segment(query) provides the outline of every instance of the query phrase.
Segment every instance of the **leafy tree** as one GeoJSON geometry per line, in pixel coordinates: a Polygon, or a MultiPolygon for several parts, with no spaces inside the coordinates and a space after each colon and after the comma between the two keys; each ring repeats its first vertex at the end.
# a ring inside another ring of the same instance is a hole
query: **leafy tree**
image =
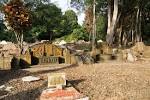
{"type": "Polygon", "coordinates": [[[142,36],[143,40],[148,44],[150,44],[150,37],[149,39],[150,35],[150,2],[146,3],[144,9],[143,10],[144,14],[143,12],[142,25],[142,29],[141,29],[143,33],[142,36]]]}
{"type": "Polygon", "coordinates": [[[97,35],[97,38],[96,36],[97,40],[99,39],[104,40],[107,39],[104,37],[106,37],[107,23],[107,17],[104,15],[98,15],[96,19],[96,29],[97,33],[96,31],[97,35]]]}
{"type": "Polygon", "coordinates": [[[68,23],[68,27],[69,25],[71,29],[76,28],[78,24],[77,22],[78,20],[76,13],[72,10],[67,10],[64,15],[64,16],[66,19],[68,23]]]}
{"type": "Polygon", "coordinates": [[[143,31],[144,28],[142,28],[144,25],[145,8],[149,1],[147,0],[136,0],[132,1],[128,0],[123,0],[119,2],[119,14],[117,15],[120,15],[118,19],[118,22],[115,29],[115,33],[113,37],[116,38],[115,41],[118,40],[119,40],[118,43],[119,44],[122,46],[127,46],[129,42],[133,44],[137,42],[141,42],[142,41],[142,37],[143,31]]]}
{"type": "Polygon", "coordinates": [[[98,39],[104,39],[106,32],[105,33],[106,20],[101,16],[105,16],[106,14],[106,8],[107,2],[104,0],[72,0],[72,2],[71,2],[74,7],[78,9],[80,8],[81,9],[85,10],[85,16],[86,14],[85,19],[84,25],[86,29],[86,30],[89,34],[90,39],[88,40],[92,40],[92,45],[93,47],[91,48],[95,49],[96,46],[94,46],[95,44],[95,40],[98,39]],[[101,18],[103,19],[100,19],[101,18]]]}
{"type": "Polygon", "coordinates": [[[62,37],[59,39],[63,39],[68,42],[74,41],[83,40],[88,41],[88,35],[84,28],[82,27],[77,27],[79,28],[75,28],[72,33],[62,37]]]}
{"type": "Polygon", "coordinates": [[[19,52],[21,53],[23,52],[21,52],[23,48],[23,33],[26,29],[27,30],[28,27],[32,25],[31,24],[30,16],[27,9],[24,5],[22,1],[20,0],[12,0],[5,5],[4,6],[3,13],[4,11],[5,17],[5,24],[8,30],[14,31],[18,44],[19,47],[21,51],[19,52]]]}
{"type": "Polygon", "coordinates": [[[90,35],[91,37],[93,26],[93,14],[92,7],[88,7],[85,11],[85,15],[87,15],[85,17],[84,26],[86,29],[86,30],[90,35]]]}
{"type": "Polygon", "coordinates": [[[65,30],[63,31],[65,32],[64,35],[69,34],[71,34],[72,33],[74,29],[79,27],[78,23],[78,19],[76,13],[72,10],[67,10],[63,16],[64,25],[63,23],[63,25],[65,30]]]}
{"type": "MultiPolygon", "coordinates": [[[[144,31],[148,29],[149,24],[147,23],[148,21],[146,16],[149,16],[148,11],[149,13],[148,9],[149,9],[147,5],[148,5],[150,1],[148,0],[106,0],[97,0],[96,10],[97,14],[103,15],[107,14],[107,33],[106,40],[109,45],[117,44],[124,45],[128,45],[129,42],[132,42],[133,44],[137,42],[142,41],[142,37],[141,37],[144,32],[145,35],[148,31],[146,32],[144,31]]],[[[85,8],[92,7],[92,3],[88,1],[91,1],[92,0],[72,0],[72,4],[73,4],[78,8],[85,8]]],[[[145,37],[145,36],[146,35],[142,36],[145,37]]],[[[89,25],[91,25],[90,23],[89,25]]],[[[91,14],[92,16],[92,13],[91,14]]]]}
{"type": "Polygon", "coordinates": [[[61,30],[60,29],[60,24],[62,16],[62,14],[61,9],[57,8],[56,5],[49,3],[51,4],[42,4],[37,7],[33,13],[33,26],[31,32],[35,34],[36,37],[37,35],[37,38],[41,40],[43,39],[48,40],[52,40],[55,36],[59,35],[61,30]]]}
{"type": "Polygon", "coordinates": [[[15,41],[15,37],[13,33],[9,31],[7,31],[7,30],[4,24],[3,25],[3,20],[0,20],[0,40],[4,40],[8,41],[12,40],[10,41],[15,41]]]}

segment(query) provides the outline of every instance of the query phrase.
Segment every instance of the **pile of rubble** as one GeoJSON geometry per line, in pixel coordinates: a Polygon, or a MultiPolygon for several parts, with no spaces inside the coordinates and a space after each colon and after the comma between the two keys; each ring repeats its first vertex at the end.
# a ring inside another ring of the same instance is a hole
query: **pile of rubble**
{"type": "Polygon", "coordinates": [[[102,42],[100,44],[99,42],[100,57],[100,59],[105,61],[112,60],[125,61],[125,62],[127,61],[128,62],[143,61],[148,58],[150,58],[149,52],[150,48],[149,46],[147,46],[142,42],[137,42],[133,47],[127,48],[111,48],[106,44],[108,43],[102,42]]]}
{"type": "Polygon", "coordinates": [[[18,50],[17,46],[13,43],[11,42],[1,41],[0,44],[0,57],[8,57],[12,55],[17,55],[18,54],[18,50]]]}
{"type": "Polygon", "coordinates": [[[144,61],[146,57],[147,58],[150,58],[149,52],[150,48],[150,47],[146,46],[143,42],[137,42],[134,46],[129,49],[122,50],[123,55],[123,59],[128,61],[131,62],[140,61],[144,61]]]}

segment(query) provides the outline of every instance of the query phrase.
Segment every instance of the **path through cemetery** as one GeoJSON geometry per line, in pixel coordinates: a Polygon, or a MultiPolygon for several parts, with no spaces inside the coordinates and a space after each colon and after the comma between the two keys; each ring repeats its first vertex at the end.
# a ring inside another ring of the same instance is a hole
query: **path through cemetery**
{"type": "Polygon", "coordinates": [[[34,100],[39,98],[41,91],[47,87],[47,73],[66,72],[67,82],[72,84],[79,92],[84,94],[91,98],[89,99],[92,100],[150,100],[150,63],[148,62],[125,63],[121,62],[106,62],[108,63],[103,63],[91,65],[73,66],[67,65],[55,66],[51,66],[51,68],[48,66],[35,66],[31,68],[24,70],[5,72],[0,72],[0,86],[5,85],[5,87],[9,87],[11,86],[10,92],[6,93],[1,91],[0,94],[0,98],[4,97],[3,93],[8,95],[5,96],[6,100],[24,100],[25,97],[26,99],[27,100],[34,100]],[[27,76],[32,75],[38,77],[40,77],[40,80],[33,82],[24,82],[22,81],[22,77],[27,76]]]}

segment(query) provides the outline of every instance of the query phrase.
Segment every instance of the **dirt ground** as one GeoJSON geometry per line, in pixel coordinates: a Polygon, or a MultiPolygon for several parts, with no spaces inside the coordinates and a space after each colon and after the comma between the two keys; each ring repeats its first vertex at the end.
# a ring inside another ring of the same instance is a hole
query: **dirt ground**
{"type": "Polygon", "coordinates": [[[132,63],[118,62],[112,61],[114,62],[108,62],[90,65],[72,66],[68,65],[56,66],[35,66],[32,68],[23,70],[15,71],[0,71],[0,85],[3,85],[10,86],[14,87],[11,92],[10,91],[6,97],[2,97],[2,91],[0,94],[1,99],[8,100],[33,100],[37,99],[38,100],[39,94],[40,96],[41,91],[47,87],[47,73],[61,72],[65,72],[67,74],[67,78],[68,82],[72,84],[78,91],[90,97],[90,100],[150,100],[150,62],[138,62],[132,63]],[[41,79],[40,81],[32,82],[31,83],[27,82],[22,82],[21,78],[28,75],[32,75],[40,77],[41,79]]]}

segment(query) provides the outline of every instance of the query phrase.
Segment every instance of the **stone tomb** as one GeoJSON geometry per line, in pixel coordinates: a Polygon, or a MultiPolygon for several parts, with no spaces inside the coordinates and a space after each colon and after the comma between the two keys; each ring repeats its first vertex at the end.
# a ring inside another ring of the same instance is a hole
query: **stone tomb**
{"type": "Polygon", "coordinates": [[[65,73],[50,73],[52,74],[48,74],[48,89],[44,90],[41,94],[40,96],[40,100],[89,100],[89,98],[85,96],[84,95],[79,93],[74,87],[66,87],[66,77],[65,73]],[[64,88],[61,87],[64,86],[64,88]]]}
{"type": "Polygon", "coordinates": [[[34,44],[30,46],[31,50],[31,54],[32,62],[33,65],[43,64],[47,64],[47,63],[51,64],[55,64],[64,63],[63,59],[64,61],[63,53],[63,49],[59,47],[48,42],[45,42],[43,43],[34,44]]]}

